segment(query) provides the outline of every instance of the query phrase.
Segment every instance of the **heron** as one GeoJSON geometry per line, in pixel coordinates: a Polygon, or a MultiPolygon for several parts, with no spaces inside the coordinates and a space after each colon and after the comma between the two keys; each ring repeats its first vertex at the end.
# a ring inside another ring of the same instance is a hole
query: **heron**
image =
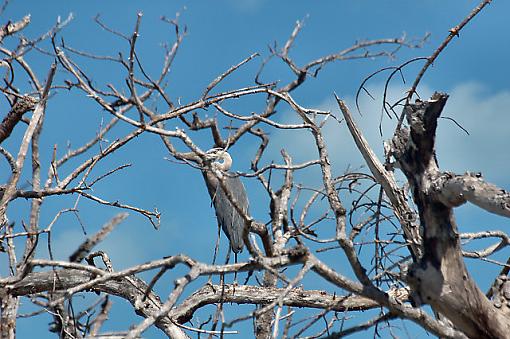
{"type": "Polygon", "coordinates": [[[211,164],[211,170],[204,170],[203,175],[214,207],[218,222],[230,243],[230,249],[236,254],[242,251],[244,243],[243,236],[245,222],[238,211],[231,203],[222,187],[218,178],[223,178],[226,186],[237,206],[247,214],[249,205],[245,187],[238,176],[233,176],[228,172],[232,165],[232,158],[223,148],[214,148],[206,152],[207,159],[213,161],[211,164]],[[214,171],[214,175],[211,171],[214,171]]]}

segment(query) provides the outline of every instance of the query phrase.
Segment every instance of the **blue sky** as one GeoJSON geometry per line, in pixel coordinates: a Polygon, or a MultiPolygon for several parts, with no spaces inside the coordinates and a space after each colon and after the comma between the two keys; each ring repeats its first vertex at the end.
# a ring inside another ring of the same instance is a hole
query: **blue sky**
{"type": "MultiPolygon", "coordinates": [[[[395,60],[381,59],[341,62],[327,65],[317,79],[311,79],[292,95],[301,105],[336,111],[332,93],[336,92],[354,108],[353,101],[357,88],[366,76],[380,68],[399,64],[413,57],[430,55],[452,28],[476,5],[478,1],[269,1],[265,0],[181,1],[13,1],[1,18],[2,23],[31,14],[32,23],[23,33],[32,38],[49,29],[58,17],[67,18],[71,12],[74,18],[59,35],[69,46],[104,55],[113,55],[120,50],[128,54],[128,44],[101,30],[92,20],[97,14],[112,28],[130,35],[139,11],[143,12],[138,54],[148,71],[156,75],[163,57],[162,43],[174,43],[174,29],[158,20],[162,16],[173,18],[180,11],[180,23],[187,26],[188,32],[170,73],[167,91],[172,99],[184,103],[194,100],[214,77],[254,52],[268,56],[268,46],[276,41],[281,48],[298,20],[305,19],[305,25],[290,54],[300,64],[350,46],[357,40],[400,37],[419,38],[430,32],[430,38],[422,49],[401,49],[395,60]]],[[[468,136],[448,120],[442,120],[438,133],[438,157],[442,168],[455,171],[481,171],[487,179],[507,189],[510,185],[506,170],[510,164],[510,153],[507,148],[510,122],[510,87],[508,81],[510,53],[508,14],[510,10],[510,2],[494,1],[446,49],[423,79],[420,93],[425,97],[437,89],[451,94],[444,114],[453,118],[470,132],[468,136]]],[[[145,135],[115,154],[94,170],[94,177],[127,162],[133,165],[95,188],[95,195],[148,209],[157,207],[162,213],[161,229],[156,232],[145,219],[132,213],[98,248],[108,252],[116,269],[183,252],[199,260],[210,262],[216,231],[214,214],[200,172],[163,159],[168,155],[155,135],[145,135]]],[[[41,144],[43,168],[46,174],[54,144],[63,155],[68,143],[75,147],[91,138],[108,115],[77,92],[58,92],[49,104],[41,144]]],[[[381,155],[382,140],[390,137],[394,121],[383,120],[385,135],[381,138],[378,129],[381,107],[379,98],[385,77],[381,76],[370,83],[369,87],[377,102],[362,96],[361,104],[363,116],[355,116],[375,150],[381,155]]],[[[344,126],[329,124],[325,131],[336,175],[342,173],[348,166],[357,167],[363,164],[344,126]]],[[[278,155],[279,148],[286,147],[297,162],[315,157],[310,137],[273,131],[270,149],[264,162],[281,161],[278,155]]],[[[66,258],[85,237],[76,217],[68,213],[55,224],[52,244],[57,258],[66,258]]],[[[505,228],[509,222],[469,207],[461,207],[457,220],[462,231],[505,228]]],[[[118,211],[81,199],[78,204],[82,223],[87,233],[92,234],[118,211]]],[[[119,68],[100,62],[76,58],[81,67],[91,75],[97,84],[113,83],[121,89],[125,76],[119,68]]],[[[254,218],[268,222],[267,198],[257,181],[245,180],[254,218]]],[[[261,62],[259,57],[225,81],[218,90],[250,86],[261,62]]],[[[46,226],[60,209],[75,205],[76,197],[48,198],[42,208],[41,223],[46,226]]],[[[232,150],[235,170],[246,171],[256,145],[252,141],[239,144],[232,150]]],[[[120,329],[141,321],[118,301],[118,312],[108,325],[110,329],[120,329]]],[[[291,75],[281,63],[276,62],[262,75],[265,81],[288,81],[291,75]]],[[[392,97],[398,98],[410,85],[420,65],[416,64],[405,71],[406,85],[395,80],[390,87],[392,97]]],[[[53,59],[34,52],[28,59],[40,78],[44,78],[53,59]]],[[[11,220],[26,220],[26,201],[13,203],[9,211],[11,220]]],[[[241,114],[247,114],[259,107],[255,101],[239,100],[233,107],[241,114]]],[[[498,271],[500,267],[475,264],[473,274],[488,277],[498,271]]],[[[23,131],[19,125],[5,146],[15,153],[23,131]]],[[[20,338],[31,337],[35,326],[28,326],[29,321],[20,319],[18,333],[20,338]]],[[[110,142],[130,131],[130,126],[119,124],[109,138],[110,142]]],[[[192,136],[201,147],[208,148],[212,142],[202,132],[192,136]]],[[[316,173],[312,170],[299,177],[303,182],[318,185],[316,173]]],[[[30,321],[42,332],[46,331],[49,316],[30,321]]],[[[280,119],[284,122],[293,120],[291,111],[282,105],[280,119]]],[[[159,331],[149,331],[147,337],[160,337],[159,331]]],[[[251,331],[248,323],[240,328],[245,334],[251,331]]],[[[7,173],[6,163],[0,163],[0,171],[7,173]]],[[[45,242],[38,252],[45,257],[45,242]]],[[[59,72],[56,79],[70,78],[59,72]]],[[[481,280],[485,290],[490,279],[481,280]]],[[[178,275],[170,275],[165,281],[170,282],[178,275]]],[[[63,175],[72,168],[72,164],[63,169],[63,175]]],[[[164,292],[168,287],[158,286],[164,292]]]]}

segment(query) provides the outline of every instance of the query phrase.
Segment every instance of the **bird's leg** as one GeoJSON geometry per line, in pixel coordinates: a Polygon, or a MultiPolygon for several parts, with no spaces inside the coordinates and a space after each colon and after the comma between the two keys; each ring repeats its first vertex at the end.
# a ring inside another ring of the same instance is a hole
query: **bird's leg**
{"type": "MultiPolygon", "coordinates": [[[[215,331],[217,327],[219,319],[222,314],[223,310],[223,297],[225,292],[224,277],[224,273],[220,273],[220,279],[221,293],[220,300],[216,307],[216,311],[214,315],[212,325],[210,330],[215,331]]],[[[208,337],[211,338],[211,336],[208,337]]],[[[223,320],[223,315],[222,318],[223,320]]]]}
{"type": "MultiPolygon", "coordinates": [[[[229,249],[227,253],[225,261],[225,265],[227,265],[229,263],[230,259],[231,252],[229,247],[229,249]]],[[[236,272],[234,272],[234,281],[236,278],[236,272]]]]}
{"type": "Polygon", "coordinates": [[[254,272],[253,270],[249,270],[247,273],[246,279],[245,280],[243,284],[243,285],[247,285],[249,281],[249,280],[252,276],[254,272]]]}
{"type": "MultiPolygon", "coordinates": [[[[219,223],[218,222],[217,233],[217,237],[214,252],[212,263],[212,265],[215,265],[218,251],[219,251],[219,247],[221,227],[219,223]]],[[[208,282],[209,283],[212,285],[212,275],[213,274],[209,275],[208,282]]]]}
{"type": "MultiPolygon", "coordinates": [[[[235,293],[235,287],[237,284],[237,271],[235,271],[234,274],[233,289],[233,293],[235,293]]],[[[225,262],[226,266],[229,263],[231,252],[229,247],[229,252],[228,250],[225,262]]],[[[235,263],[237,263],[237,253],[234,253],[235,263]]]]}
{"type": "Polygon", "coordinates": [[[229,263],[230,257],[230,252],[231,254],[230,247],[227,253],[225,261],[225,265],[227,265],[229,263]]]}
{"type": "MultiPolygon", "coordinates": [[[[235,294],[235,287],[236,287],[238,283],[237,282],[237,271],[235,271],[234,274],[233,291],[235,294]]],[[[237,253],[234,253],[234,257],[235,263],[236,265],[238,261],[237,258],[237,253]]]]}
{"type": "MultiPolygon", "coordinates": [[[[237,271],[235,271],[234,274],[234,284],[237,284],[237,271]]],[[[237,253],[234,253],[234,263],[237,264],[237,253]]]]}
{"type": "MultiPolygon", "coordinates": [[[[219,319],[220,319],[220,315],[222,315],[223,309],[223,296],[225,292],[225,280],[224,282],[225,275],[224,273],[220,273],[219,277],[220,277],[219,285],[221,286],[221,294],[220,301],[217,305],[216,311],[214,315],[212,325],[210,330],[215,331],[217,327],[219,319]]],[[[218,233],[215,251],[214,257],[214,261],[215,263],[217,253],[219,248],[220,234],[220,229],[221,227],[218,221],[218,233]]],[[[228,264],[230,255],[230,251],[228,251],[225,264],[228,264]]]]}
{"type": "Polygon", "coordinates": [[[217,227],[217,237],[214,252],[212,264],[214,265],[216,262],[217,254],[219,250],[219,246],[221,234],[220,235],[221,230],[221,226],[218,222],[217,227]]]}

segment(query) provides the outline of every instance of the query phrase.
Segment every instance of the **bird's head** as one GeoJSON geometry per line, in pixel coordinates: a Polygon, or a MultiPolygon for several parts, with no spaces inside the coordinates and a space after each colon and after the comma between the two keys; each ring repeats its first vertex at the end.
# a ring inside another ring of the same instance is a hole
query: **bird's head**
{"type": "Polygon", "coordinates": [[[221,171],[227,171],[231,168],[232,164],[232,160],[231,156],[227,153],[225,149],[221,148],[215,148],[208,150],[206,153],[206,158],[210,161],[212,161],[213,168],[217,169],[221,171]]]}

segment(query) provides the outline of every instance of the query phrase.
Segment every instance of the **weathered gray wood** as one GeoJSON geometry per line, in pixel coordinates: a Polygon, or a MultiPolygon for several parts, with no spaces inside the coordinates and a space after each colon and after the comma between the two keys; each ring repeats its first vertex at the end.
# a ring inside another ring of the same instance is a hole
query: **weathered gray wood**
{"type": "MultiPolygon", "coordinates": [[[[411,296],[416,304],[430,304],[433,310],[446,317],[457,328],[472,338],[510,338],[510,319],[505,312],[498,309],[480,290],[466,269],[462,255],[457,226],[453,212],[454,207],[469,200],[486,209],[486,201],[493,201],[494,186],[486,186],[486,193],[479,189],[479,194],[465,194],[472,191],[473,180],[470,175],[458,177],[449,173],[440,172],[435,154],[435,141],[437,121],[448,98],[447,94],[435,93],[429,101],[419,101],[404,108],[409,128],[402,128],[395,136],[392,143],[392,152],[399,166],[406,176],[413,193],[413,198],[419,212],[423,241],[424,255],[410,267],[407,276],[412,292],[411,296]]],[[[481,183],[477,182],[478,187],[483,187],[481,183]]]]}
{"type": "MultiPolygon", "coordinates": [[[[333,311],[343,312],[348,311],[362,311],[380,307],[380,304],[371,299],[356,295],[346,296],[333,295],[321,290],[306,290],[299,288],[294,288],[287,292],[284,288],[269,288],[256,286],[242,285],[211,285],[207,284],[195,292],[170,314],[172,318],[180,323],[184,323],[190,320],[196,310],[205,305],[221,302],[225,303],[252,304],[265,305],[281,298],[281,303],[286,306],[316,308],[319,309],[329,309],[333,311]]],[[[409,291],[405,288],[395,288],[386,292],[401,302],[407,301],[409,291]]]]}
{"type": "MultiPolygon", "coordinates": [[[[64,291],[75,286],[89,281],[95,277],[92,273],[80,270],[68,269],[63,269],[44,272],[40,272],[30,273],[20,281],[0,290],[0,299],[3,299],[7,295],[14,297],[23,296],[50,291],[64,291]]],[[[118,296],[126,300],[132,304],[135,311],[140,316],[147,317],[158,311],[162,305],[160,298],[152,292],[147,292],[148,286],[141,280],[133,276],[118,278],[99,283],[94,286],[94,291],[118,296]]],[[[172,321],[167,315],[157,320],[155,325],[159,328],[171,338],[188,338],[172,321]]]]}
{"type": "Polygon", "coordinates": [[[358,148],[365,160],[371,172],[383,188],[385,193],[392,205],[394,213],[402,226],[405,238],[409,245],[411,255],[415,258],[422,256],[421,247],[421,237],[416,222],[416,213],[410,207],[408,203],[404,192],[397,184],[393,175],[393,172],[386,170],[370,147],[368,143],[355,123],[349,110],[343,101],[342,101],[335,95],[336,99],[345,119],[350,132],[358,148]]]}

